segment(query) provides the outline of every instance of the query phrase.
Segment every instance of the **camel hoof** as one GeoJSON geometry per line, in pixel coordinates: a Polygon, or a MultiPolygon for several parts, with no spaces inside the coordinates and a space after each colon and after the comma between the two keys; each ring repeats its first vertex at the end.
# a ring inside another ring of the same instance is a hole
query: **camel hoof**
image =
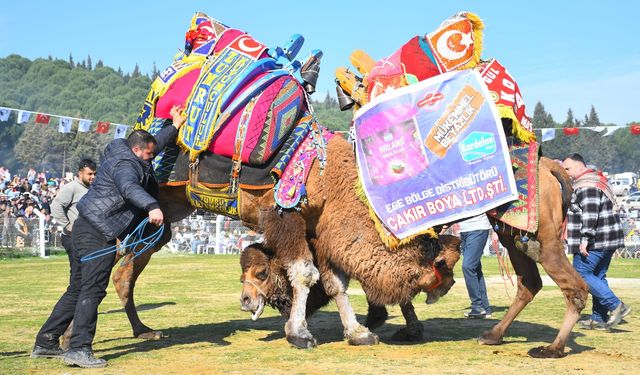
{"type": "Polygon", "coordinates": [[[162,331],[148,331],[150,332],[145,332],[138,335],[136,337],[140,339],[151,340],[159,340],[163,338],[167,338],[169,336],[165,335],[164,335],[162,331]]]}
{"type": "Polygon", "coordinates": [[[371,332],[368,332],[364,333],[354,337],[350,337],[348,340],[348,344],[351,345],[356,346],[373,345],[377,345],[379,342],[379,337],[375,334],[371,332]]]}
{"type": "Polygon", "coordinates": [[[392,335],[391,340],[398,342],[419,342],[423,341],[423,334],[422,330],[410,330],[406,328],[401,328],[392,335]]]}
{"type": "Polygon", "coordinates": [[[288,336],[287,335],[287,340],[289,343],[297,348],[302,349],[308,349],[313,348],[317,346],[317,342],[315,338],[313,337],[288,336]]]}
{"type": "Polygon", "coordinates": [[[547,347],[542,346],[540,347],[533,348],[528,351],[529,356],[535,358],[564,358],[567,354],[563,350],[551,349],[547,347]]]}
{"type": "Polygon", "coordinates": [[[490,332],[486,332],[481,336],[477,339],[478,343],[482,345],[499,345],[503,344],[503,340],[502,337],[495,338],[491,336],[490,332]]]}

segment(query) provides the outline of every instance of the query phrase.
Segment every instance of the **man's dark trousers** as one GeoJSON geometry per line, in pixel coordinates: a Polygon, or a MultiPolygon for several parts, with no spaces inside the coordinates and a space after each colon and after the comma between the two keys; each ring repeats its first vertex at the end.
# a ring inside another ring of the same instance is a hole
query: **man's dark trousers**
{"type": "Polygon", "coordinates": [[[70,350],[85,349],[92,349],[92,343],[96,329],[98,307],[105,295],[115,258],[115,252],[81,263],[81,258],[94,252],[114,245],[116,240],[108,241],[80,215],[74,224],[72,232],[73,243],[71,261],[71,274],[69,286],[54,308],[52,313],[41,329],[36,339],[36,344],[48,348],[57,346],[59,337],[63,334],[70,322],[74,321],[73,331],[69,346],[70,350]]]}

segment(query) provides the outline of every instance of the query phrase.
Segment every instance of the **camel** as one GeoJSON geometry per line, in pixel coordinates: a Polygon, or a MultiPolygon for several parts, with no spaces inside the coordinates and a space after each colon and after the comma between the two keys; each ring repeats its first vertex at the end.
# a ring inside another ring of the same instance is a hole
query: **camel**
{"type": "MultiPolygon", "coordinates": [[[[366,327],[373,329],[382,324],[386,318],[385,305],[399,303],[407,325],[395,333],[391,339],[398,341],[422,341],[423,327],[416,315],[411,301],[420,291],[427,292],[427,303],[433,303],[446,294],[454,283],[453,269],[460,256],[460,240],[453,236],[440,236],[437,247],[434,246],[434,241],[424,236],[398,251],[369,247],[357,247],[347,246],[336,251],[314,251],[316,264],[320,272],[320,288],[314,287],[310,293],[307,308],[307,316],[328,303],[329,299],[344,298],[350,277],[357,279],[363,287],[370,307],[366,327]],[[422,280],[425,276],[429,283],[425,290],[422,280]],[[419,274],[425,275],[419,278],[419,274]]],[[[252,312],[252,320],[257,319],[263,311],[266,302],[276,308],[286,317],[291,288],[285,277],[286,271],[272,251],[259,244],[254,244],[245,249],[240,259],[242,271],[243,288],[241,298],[243,310],[252,312]]],[[[340,311],[343,324],[355,321],[353,310],[340,311]],[[346,318],[343,314],[350,314],[346,318]]],[[[312,243],[312,250],[318,244],[315,239],[312,243]]],[[[345,326],[345,332],[350,332],[349,327],[345,326]]],[[[350,344],[358,344],[350,340],[350,344]]]]}
{"type": "MultiPolygon", "coordinates": [[[[309,241],[314,241],[315,251],[324,252],[326,247],[339,248],[374,248],[386,251],[372,220],[368,219],[368,208],[357,196],[355,187],[357,176],[355,158],[351,145],[343,137],[334,137],[327,143],[327,161],[322,174],[318,162],[314,162],[306,186],[308,201],[298,210],[287,210],[281,211],[276,209],[272,189],[256,190],[240,190],[241,218],[244,225],[263,234],[266,246],[274,251],[286,269],[293,291],[290,316],[285,325],[285,334],[288,341],[296,347],[307,348],[316,346],[317,342],[307,328],[306,317],[306,305],[309,289],[319,278],[319,272],[313,264],[313,255],[309,247],[309,241]]],[[[161,248],[170,239],[170,227],[166,223],[165,236],[155,249],[148,251],[114,272],[113,281],[131,324],[134,336],[141,338],[160,339],[163,332],[154,330],[141,323],[136,311],[133,292],[136,280],[145,267],[154,251],[161,248]]],[[[166,186],[161,188],[159,200],[167,222],[175,222],[188,216],[195,209],[188,204],[184,186],[166,186]]],[[[351,329],[344,334],[353,342],[360,344],[376,344],[379,338],[357,322],[345,324],[351,329]]],[[[429,276],[417,274],[417,286],[426,291],[432,282],[429,276]]],[[[335,298],[341,312],[351,309],[345,294],[335,298]]]]}
{"type": "MultiPolygon", "coordinates": [[[[285,266],[293,291],[290,316],[285,325],[285,335],[292,345],[302,348],[314,347],[318,344],[306,325],[306,305],[309,289],[319,278],[318,270],[313,266],[313,255],[309,247],[309,240],[315,240],[316,251],[323,252],[330,248],[362,248],[371,247],[384,248],[372,223],[368,218],[367,206],[357,198],[354,187],[357,176],[356,165],[351,145],[342,137],[333,137],[327,144],[327,163],[321,176],[318,162],[314,163],[307,183],[308,201],[299,211],[278,211],[274,209],[274,197],[271,189],[254,191],[240,189],[242,221],[247,226],[263,233],[267,247],[274,250],[285,266]]],[[[528,255],[517,248],[516,232],[505,226],[498,234],[501,242],[508,250],[518,277],[518,293],[503,320],[479,338],[480,343],[490,345],[501,344],[506,331],[516,317],[541,288],[542,284],[535,262],[540,262],[547,273],[558,285],[566,297],[567,308],[562,326],[555,340],[549,346],[532,349],[530,355],[538,357],[562,357],[570,333],[586,303],[587,297],[587,286],[570,264],[563,251],[562,236],[563,207],[571,191],[568,175],[558,164],[546,158],[541,158],[539,165],[540,191],[540,228],[529,244],[539,243],[540,247],[538,253],[528,255]]],[[[153,330],[142,323],[137,314],[133,294],[135,282],[155,251],[170,239],[170,229],[167,223],[165,239],[153,250],[145,253],[114,272],[113,279],[116,289],[132,326],[134,337],[157,339],[162,338],[162,332],[153,330]]],[[[160,201],[167,221],[179,221],[194,211],[186,199],[184,187],[166,187],[160,190],[160,201]]],[[[363,343],[375,344],[379,338],[364,327],[359,327],[349,334],[350,339],[363,343]]],[[[336,304],[348,304],[347,298],[337,298],[336,304]]],[[[370,263],[361,267],[371,267],[370,263]]]]}
{"type": "MultiPolygon", "coordinates": [[[[539,161],[540,195],[540,222],[538,231],[527,244],[523,244],[518,231],[501,223],[498,227],[497,233],[502,244],[508,251],[514,268],[518,277],[518,290],[515,299],[502,320],[478,338],[479,344],[496,345],[503,343],[504,334],[517,316],[539,291],[542,287],[542,282],[535,262],[539,262],[564,293],[567,305],[564,321],[554,341],[549,345],[531,349],[529,353],[532,357],[545,358],[556,358],[565,356],[565,346],[571,331],[586,303],[588,289],[584,281],[576,272],[564,254],[562,236],[564,218],[572,192],[569,177],[559,164],[543,156],[539,161]]],[[[243,289],[243,296],[248,295],[255,300],[257,290],[253,290],[252,284],[244,284],[243,289]]],[[[411,308],[401,304],[402,311],[406,319],[405,308],[411,308]]],[[[243,275],[248,275],[243,264],[243,275]]],[[[407,329],[410,338],[412,330],[407,329]]],[[[347,268],[347,275],[352,276],[347,268]]],[[[496,224],[496,219],[490,219],[496,224]]],[[[367,292],[368,298],[371,292],[367,292]]]]}

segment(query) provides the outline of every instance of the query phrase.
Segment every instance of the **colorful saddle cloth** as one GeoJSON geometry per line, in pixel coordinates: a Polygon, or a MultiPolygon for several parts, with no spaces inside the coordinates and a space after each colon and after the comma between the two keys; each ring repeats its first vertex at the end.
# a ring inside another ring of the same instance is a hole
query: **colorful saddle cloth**
{"type": "MultiPolygon", "coordinates": [[[[307,116],[300,119],[293,131],[287,136],[282,146],[274,156],[261,165],[254,166],[250,165],[242,165],[242,172],[239,176],[239,186],[244,189],[254,190],[271,188],[279,178],[291,158],[312,128],[311,117],[307,116]]],[[[153,160],[156,177],[161,185],[178,186],[186,185],[189,180],[189,165],[190,161],[188,155],[176,145],[170,145],[153,160]]],[[[204,186],[212,188],[228,188],[230,183],[229,177],[233,162],[229,157],[205,152],[201,158],[198,179],[204,186]]],[[[155,134],[164,126],[168,126],[171,122],[165,119],[155,119],[150,129],[150,134],[155,134]]]]}
{"type": "Polygon", "coordinates": [[[538,226],[539,189],[538,181],[539,144],[535,142],[527,143],[522,142],[514,137],[508,137],[509,151],[514,171],[514,175],[518,193],[518,200],[508,203],[486,213],[487,214],[514,228],[533,233],[537,232],[538,226]]]}
{"type": "Polygon", "coordinates": [[[224,25],[202,13],[196,13],[185,38],[185,52],[177,55],[171,65],[161,73],[152,85],[136,124],[136,129],[149,129],[155,118],[170,118],[169,111],[175,105],[186,106],[187,121],[178,134],[178,142],[188,153],[192,161],[207,150],[215,154],[239,160],[246,165],[261,166],[270,160],[278,151],[307,108],[306,94],[302,86],[303,80],[300,72],[301,62],[294,59],[304,40],[300,35],[294,35],[284,47],[268,48],[244,32],[224,25]]]}

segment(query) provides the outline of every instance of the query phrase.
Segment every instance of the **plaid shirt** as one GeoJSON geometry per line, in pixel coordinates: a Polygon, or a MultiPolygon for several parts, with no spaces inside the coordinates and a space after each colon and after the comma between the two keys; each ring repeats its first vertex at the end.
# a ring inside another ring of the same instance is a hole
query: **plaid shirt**
{"type": "Polygon", "coordinates": [[[615,250],[624,246],[624,236],[618,215],[613,212],[613,203],[607,197],[602,190],[594,187],[584,187],[574,190],[567,216],[567,240],[569,251],[575,254],[579,253],[579,247],[580,243],[588,243],[587,250],[615,250]]]}

